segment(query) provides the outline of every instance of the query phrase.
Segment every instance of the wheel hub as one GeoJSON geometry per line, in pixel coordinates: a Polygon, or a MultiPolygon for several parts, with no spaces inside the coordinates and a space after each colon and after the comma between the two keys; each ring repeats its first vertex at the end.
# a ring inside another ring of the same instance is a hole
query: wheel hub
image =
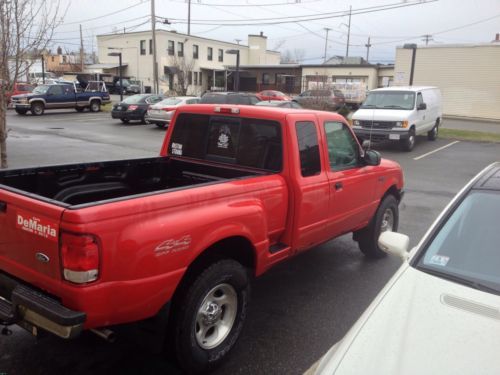
{"type": "Polygon", "coordinates": [[[207,326],[213,325],[220,317],[222,313],[222,309],[221,308],[217,303],[213,302],[208,302],[205,307],[205,311],[203,313],[203,323],[207,326]]]}

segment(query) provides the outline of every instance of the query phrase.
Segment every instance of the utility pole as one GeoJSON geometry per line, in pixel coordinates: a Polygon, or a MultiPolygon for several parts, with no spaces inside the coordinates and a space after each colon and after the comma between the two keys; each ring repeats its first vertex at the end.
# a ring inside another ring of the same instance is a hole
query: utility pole
{"type": "Polygon", "coordinates": [[[81,72],[85,71],[84,70],[84,52],[83,41],[82,30],[82,26],[80,23],[80,43],[81,41],[80,48],[80,64],[81,72]]]}
{"type": "Polygon", "coordinates": [[[433,40],[432,35],[428,34],[424,34],[426,35],[422,35],[422,41],[425,41],[426,46],[428,45],[429,41],[432,41],[433,40]]]}
{"type": "Polygon", "coordinates": [[[155,0],[151,0],[151,15],[152,33],[152,37],[153,59],[153,89],[155,94],[159,93],[158,72],[157,62],[156,47],[156,27],[155,4],[155,0]]]}
{"type": "Polygon", "coordinates": [[[187,34],[190,35],[190,27],[191,11],[191,0],[188,0],[188,27],[187,34]]]}
{"type": "Polygon", "coordinates": [[[326,32],[325,44],[324,57],[324,63],[326,63],[327,59],[327,50],[328,38],[328,34],[331,29],[325,27],[324,29],[326,32]]]}
{"type": "Polygon", "coordinates": [[[350,6],[349,11],[348,31],[347,40],[346,55],[346,59],[349,55],[349,48],[350,34],[351,22],[352,6],[350,6]]]}
{"type": "Polygon", "coordinates": [[[367,49],[366,58],[367,64],[369,61],[369,50],[372,45],[370,43],[370,37],[368,37],[367,45],[366,43],[365,46],[367,49]]]}

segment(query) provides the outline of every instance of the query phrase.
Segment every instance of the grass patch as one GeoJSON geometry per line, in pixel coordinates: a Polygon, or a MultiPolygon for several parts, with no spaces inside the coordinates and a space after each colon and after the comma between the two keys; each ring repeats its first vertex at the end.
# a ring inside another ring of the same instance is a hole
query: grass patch
{"type": "Polygon", "coordinates": [[[108,103],[104,105],[101,105],[101,111],[106,112],[111,112],[112,108],[112,103],[108,103]]]}
{"type": "Polygon", "coordinates": [[[483,132],[476,131],[460,130],[440,128],[439,131],[439,137],[444,138],[450,139],[454,139],[466,141],[487,142],[496,143],[500,143],[500,134],[483,132]]]}

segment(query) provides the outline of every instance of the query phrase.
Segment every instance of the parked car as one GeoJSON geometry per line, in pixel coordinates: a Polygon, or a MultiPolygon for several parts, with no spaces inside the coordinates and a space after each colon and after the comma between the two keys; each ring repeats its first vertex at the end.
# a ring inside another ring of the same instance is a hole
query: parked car
{"type": "Polygon", "coordinates": [[[263,101],[266,100],[284,100],[288,101],[292,98],[283,93],[279,91],[273,90],[265,90],[256,94],[256,96],[260,98],[259,99],[263,101]]]}
{"type": "Polygon", "coordinates": [[[12,90],[6,92],[6,96],[8,104],[8,106],[13,108],[13,106],[11,102],[11,97],[15,95],[26,94],[31,93],[35,87],[35,86],[28,83],[22,82],[15,82],[13,85],[12,90]]]}
{"type": "Polygon", "coordinates": [[[29,94],[16,95],[11,98],[12,104],[16,112],[20,115],[25,115],[29,110],[34,116],[42,115],[46,109],[60,109],[73,108],[81,113],[85,108],[89,108],[93,112],[99,112],[102,104],[110,103],[110,97],[103,82],[96,82],[98,90],[83,90],[73,82],[65,82],[49,85],[39,85],[29,94]]]}
{"type": "Polygon", "coordinates": [[[147,122],[156,124],[159,127],[163,128],[168,127],[173,116],[177,108],[182,105],[199,103],[200,99],[199,97],[180,96],[178,97],[170,97],[150,106],[148,110],[145,118],[147,122]]]}
{"type": "MultiPolygon", "coordinates": [[[[376,241],[381,230],[397,229],[398,207],[403,195],[403,172],[397,163],[381,158],[377,151],[362,149],[345,119],[336,113],[250,106],[191,104],[177,109],[158,156],[153,157],[0,171],[0,323],[18,324],[34,335],[49,332],[65,339],[74,338],[86,330],[108,339],[113,338],[113,326],[146,320],[148,330],[156,336],[151,342],[167,343],[184,373],[207,373],[223,361],[234,346],[242,330],[250,302],[250,281],[277,264],[338,236],[354,231],[361,251],[369,257],[377,257],[381,251],[376,241]]],[[[265,339],[267,331],[258,334],[265,339]]]]}
{"type": "Polygon", "coordinates": [[[113,105],[111,115],[113,119],[119,119],[125,124],[134,120],[139,121],[142,123],[146,123],[146,117],[147,111],[150,105],[157,103],[164,99],[163,95],[149,94],[139,94],[128,97],[118,104],[113,105]]]}
{"type": "Polygon", "coordinates": [[[377,89],[370,91],[366,99],[358,110],[352,115],[353,130],[360,141],[366,140],[375,141],[394,141],[399,142],[403,150],[410,151],[415,147],[416,136],[426,134],[428,139],[432,141],[438,137],[438,131],[442,118],[442,100],[440,90],[435,87],[401,86],[377,89]]]}
{"type": "Polygon", "coordinates": [[[500,340],[500,254],[499,250],[500,238],[500,163],[496,162],[485,169],[463,188],[447,206],[424,236],[418,245],[408,253],[409,237],[395,232],[385,232],[380,235],[379,242],[380,249],[403,258],[404,263],[342,340],[335,345],[308,373],[321,375],[342,374],[500,374],[498,351],[500,340]]]}
{"type": "Polygon", "coordinates": [[[255,94],[240,92],[210,92],[204,94],[201,98],[200,103],[205,104],[231,104],[254,105],[261,101],[255,94]]]}
{"type": "Polygon", "coordinates": [[[332,111],[336,110],[345,105],[345,99],[343,94],[340,90],[324,89],[318,90],[310,90],[303,92],[297,96],[294,97],[293,100],[300,104],[302,107],[306,108],[332,111]]]}
{"type": "Polygon", "coordinates": [[[296,102],[291,100],[269,100],[267,101],[262,101],[256,104],[256,105],[261,106],[273,107],[288,108],[300,109],[303,107],[296,102]]]}

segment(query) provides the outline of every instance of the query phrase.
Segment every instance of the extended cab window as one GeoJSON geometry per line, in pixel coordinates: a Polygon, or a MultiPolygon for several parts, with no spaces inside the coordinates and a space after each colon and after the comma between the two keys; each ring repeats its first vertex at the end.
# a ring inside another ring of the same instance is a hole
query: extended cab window
{"type": "Polygon", "coordinates": [[[188,114],[182,114],[177,118],[174,128],[169,149],[169,154],[205,160],[210,160],[277,172],[282,169],[282,153],[281,128],[278,122],[258,119],[188,114]]]}
{"type": "Polygon", "coordinates": [[[325,121],[324,126],[327,140],[329,161],[331,170],[343,170],[357,167],[359,163],[359,149],[358,144],[349,130],[346,125],[341,122],[325,121]]]}
{"type": "Polygon", "coordinates": [[[320,173],[321,169],[319,149],[317,130],[314,123],[309,121],[296,122],[296,130],[300,156],[301,172],[302,176],[305,177],[312,176],[320,173]]]}
{"type": "Polygon", "coordinates": [[[57,86],[55,85],[51,87],[50,88],[49,93],[53,95],[61,95],[63,94],[63,90],[61,86],[57,86]]]}

